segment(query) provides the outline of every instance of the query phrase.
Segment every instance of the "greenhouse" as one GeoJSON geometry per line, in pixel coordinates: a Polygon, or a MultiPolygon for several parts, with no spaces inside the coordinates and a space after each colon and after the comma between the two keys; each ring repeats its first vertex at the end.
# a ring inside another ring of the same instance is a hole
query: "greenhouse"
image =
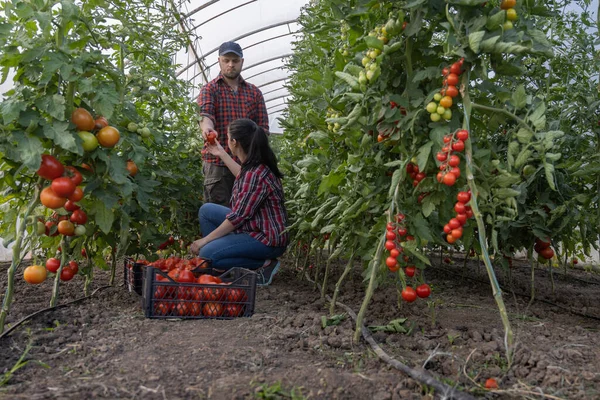
{"type": "Polygon", "coordinates": [[[283,399],[600,399],[600,349],[598,289],[600,282],[600,6],[597,0],[545,2],[537,0],[311,0],[12,0],[0,2],[0,238],[0,398],[283,399]]]}

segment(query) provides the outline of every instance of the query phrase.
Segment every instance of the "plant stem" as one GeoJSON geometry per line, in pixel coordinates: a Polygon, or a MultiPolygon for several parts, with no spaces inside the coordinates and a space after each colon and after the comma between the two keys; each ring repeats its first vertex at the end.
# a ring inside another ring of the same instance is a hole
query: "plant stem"
{"type": "Polygon", "coordinates": [[[497,112],[502,113],[508,116],[516,121],[522,126],[526,129],[532,132],[534,132],[531,128],[524,120],[507,110],[489,106],[487,106],[475,103],[471,103],[471,106],[476,109],[480,109],[486,111],[497,112]]]}
{"type": "Polygon", "coordinates": [[[361,336],[361,331],[364,317],[366,313],[369,303],[374,291],[377,270],[380,264],[381,258],[382,257],[385,240],[385,235],[382,235],[381,239],[379,243],[374,257],[371,261],[371,273],[369,279],[369,284],[367,288],[363,302],[359,311],[356,324],[355,334],[353,340],[357,344],[361,336]]]}
{"type": "MultiPolygon", "coordinates": [[[[479,240],[484,263],[486,267],[493,294],[497,304],[505,331],[505,336],[506,356],[510,365],[512,360],[513,334],[512,330],[502,295],[488,252],[484,221],[478,206],[477,197],[478,193],[473,174],[472,157],[472,140],[467,140],[465,151],[466,166],[465,167],[468,184],[472,194],[470,203],[477,223],[479,240]]],[[[462,85],[464,89],[463,97],[464,115],[463,128],[469,131],[470,136],[474,134],[470,130],[470,117],[473,103],[471,103],[468,90],[470,73],[466,72],[463,76],[463,80],[462,85]]]]}
{"type": "Polygon", "coordinates": [[[114,285],[115,275],[116,275],[117,255],[116,246],[112,248],[112,252],[111,269],[111,273],[109,283],[110,287],[114,285]]]}
{"type": "Polygon", "coordinates": [[[353,246],[352,254],[351,255],[340,278],[338,280],[336,284],[334,292],[330,306],[330,316],[333,316],[339,291],[345,278],[351,270],[353,265],[355,252],[355,247],[353,246]]]}
{"type": "Polygon", "coordinates": [[[11,307],[14,288],[14,278],[17,267],[21,264],[22,260],[27,249],[22,249],[22,244],[24,239],[27,222],[30,214],[39,203],[39,196],[41,185],[43,178],[40,177],[36,183],[33,196],[20,221],[17,219],[17,229],[15,242],[12,249],[12,258],[11,265],[7,271],[8,277],[7,287],[6,290],[0,313],[0,333],[4,332],[4,324],[11,307]]]}
{"type": "Polygon", "coordinates": [[[58,299],[60,280],[61,273],[67,261],[66,241],[65,236],[62,236],[60,244],[61,248],[61,261],[60,266],[56,274],[50,303],[50,307],[55,307],[58,299]]]}

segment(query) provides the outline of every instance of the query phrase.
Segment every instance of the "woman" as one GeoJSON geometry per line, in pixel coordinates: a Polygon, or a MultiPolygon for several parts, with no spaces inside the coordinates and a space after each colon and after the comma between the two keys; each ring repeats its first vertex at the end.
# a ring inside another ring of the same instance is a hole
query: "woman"
{"type": "Polygon", "coordinates": [[[241,165],[236,162],[217,141],[206,149],[212,154],[219,157],[236,177],[230,202],[231,208],[211,203],[204,204],[199,211],[199,219],[203,237],[193,242],[190,248],[191,252],[211,261],[212,266],[218,269],[226,269],[240,267],[258,271],[258,285],[268,285],[281,266],[276,259],[284,253],[289,241],[289,236],[285,230],[287,218],[281,181],[282,175],[277,166],[277,160],[269,144],[266,132],[253,121],[249,119],[237,119],[228,125],[228,145],[231,153],[241,161],[241,165]]]}

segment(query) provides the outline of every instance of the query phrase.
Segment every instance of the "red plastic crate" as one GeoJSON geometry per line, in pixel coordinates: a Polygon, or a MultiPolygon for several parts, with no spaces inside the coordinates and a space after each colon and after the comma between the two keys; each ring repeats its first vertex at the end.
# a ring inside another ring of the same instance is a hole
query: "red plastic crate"
{"type": "Polygon", "coordinates": [[[211,268],[205,268],[195,273],[196,277],[201,274],[206,274],[217,276],[222,280],[223,284],[180,283],[172,280],[167,273],[153,267],[144,267],[143,272],[143,279],[142,302],[144,313],[147,318],[167,319],[171,318],[188,319],[230,319],[238,317],[250,317],[254,311],[256,287],[256,272],[241,268],[233,268],[219,275],[211,268]]]}

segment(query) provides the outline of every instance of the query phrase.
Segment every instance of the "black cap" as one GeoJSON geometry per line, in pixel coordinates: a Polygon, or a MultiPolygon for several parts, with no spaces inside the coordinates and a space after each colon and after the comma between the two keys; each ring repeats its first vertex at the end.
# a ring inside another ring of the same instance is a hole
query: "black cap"
{"type": "Polygon", "coordinates": [[[243,54],[241,46],[239,44],[229,41],[231,42],[225,42],[220,46],[219,51],[219,56],[230,53],[232,53],[242,58],[243,58],[243,54]]]}

